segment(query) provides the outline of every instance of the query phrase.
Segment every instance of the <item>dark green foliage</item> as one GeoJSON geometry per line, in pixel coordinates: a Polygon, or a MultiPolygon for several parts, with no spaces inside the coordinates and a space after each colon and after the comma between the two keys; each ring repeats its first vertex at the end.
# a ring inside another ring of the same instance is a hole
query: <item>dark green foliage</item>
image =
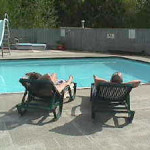
{"type": "Polygon", "coordinates": [[[119,28],[117,27],[130,28],[150,28],[150,0],[1,0],[0,3],[1,8],[0,11],[0,19],[3,19],[5,11],[9,14],[10,24],[12,28],[56,28],[62,26],[81,27],[81,20],[85,20],[85,27],[94,27],[92,28],[106,27],[119,28]]]}
{"type": "Polygon", "coordinates": [[[1,8],[0,9],[0,20],[4,18],[5,11],[6,12],[8,12],[8,2],[5,0],[1,0],[0,3],[1,8]]]}
{"type": "MultiPolygon", "coordinates": [[[[7,12],[9,15],[10,20],[11,24],[11,27],[16,28],[43,28],[58,27],[59,25],[59,17],[57,8],[59,3],[55,0],[5,0],[5,4],[7,2],[8,4],[4,11],[1,11],[0,9],[0,14],[7,12]]],[[[3,1],[2,5],[6,6],[3,1]]]]}
{"type": "Polygon", "coordinates": [[[123,15],[125,10],[124,9],[122,1],[118,0],[86,0],[83,6],[83,15],[86,21],[86,25],[90,27],[122,27],[123,21],[123,15]]]}
{"type": "Polygon", "coordinates": [[[81,26],[81,21],[82,17],[81,12],[82,14],[82,1],[80,0],[61,0],[61,3],[59,11],[59,16],[60,22],[61,24],[59,25],[64,26],[73,26],[73,27],[77,26],[81,26]]]}
{"type": "Polygon", "coordinates": [[[35,14],[35,27],[41,28],[45,27],[43,28],[50,28],[50,27],[54,28],[59,26],[59,17],[58,12],[59,2],[55,0],[37,0],[37,6],[35,14]]]}
{"type": "Polygon", "coordinates": [[[137,0],[138,4],[137,2],[138,6],[137,4],[137,10],[139,10],[137,13],[137,15],[136,20],[137,18],[135,26],[141,28],[150,28],[150,18],[149,20],[150,16],[150,1],[149,0],[145,0],[143,3],[143,0],[137,0]]]}

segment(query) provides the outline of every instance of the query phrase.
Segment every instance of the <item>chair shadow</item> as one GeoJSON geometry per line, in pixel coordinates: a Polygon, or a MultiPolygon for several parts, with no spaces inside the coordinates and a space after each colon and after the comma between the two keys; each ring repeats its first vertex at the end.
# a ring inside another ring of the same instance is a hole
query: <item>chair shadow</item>
{"type": "Polygon", "coordinates": [[[71,121],[60,126],[54,128],[48,131],[61,134],[73,136],[78,136],[89,135],[97,132],[101,132],[103,129],[104,128],[122,128],[128,125],[128,122],[126,117],[117,117],[115,113],[107,113],[97,114],[97,116],[95,120],[91,119],[91,103],[89,99],[89,97],[83,96],[81,96],[81,104],[73,107],[71,111],[71,121]],[[121,124],[119,123],[119,119],[122,118],[123,118],[125,122],[121,124]],[[75,114],[77,113],[75,112],[79,109],[80,109],[80,113],[75,114]],[[111,122],[111,124],[107,123],[110,119],[114,121],[112,121],[111,122]],[[113,125],[112,123],[113,122],[113,125]]]}
{"type": "MultiPolygon", "coordinates": [[[[43,126],[43,125],[55,122],[54,116],[53,113],[48,112],[50,111],[44,110],[39,110],[41,109],[30,111],[30,110],[28,111],[22,116],[19,114],[18,113],[16,106],[13,107],[9,110],[4,112],[0,111],[0,131],[3,130],[10,130],[16,128],[25,124],[29,124],[34,125],[43,126]]],[[[67,103],[71,102],[68,97],[67,99],[66,97],[64,104],[67,103]]]]}
{"type": "Polygon", "coordinates": [[[42,126],[46,124],[54,122],[53,115],[53,113],[49,113],[49,112],[44,110],[32,111],[28,111],[22,116],[19,115],[15,106],[14,107],[9,110],[10,111],[4,112],[0,112],[0,130],[10,130],[16,128],[25,124],[29,124],[34,125],[42,126]]]}
{"type": "MultiPolygon", "coordinates": [[[[100,116],[97,116],[94,122],[91,118],[91,113],[90,115],[91,109],[91,102],[89,101],[89,97],[84,96],[80,96],[81,100],[81,104],[76,106],[72,107],[71,112],[71,116],[67,117],[67,121],[64,125],[53,128],[50,132],[54,132],[62,134],[74,136],[87,135],[102,131],[103,128],[121,128],[129,124],[128,123],[127,121],[123,124],[119,124],[119,120],[118,122],[119,117],[116,117],[115,114],[110,113],[104,114],[100,114],[100,116]],[[115,125],[111,125],[107,124],[107,121],[111,119],[112,117],[115,125]],[[72,121],[68,122],[68,119],[72,121]],[[80,110],[80,113],[77,111],[80,110]]],[[[53,115],[53,113],[49,113],[49,112],[44,110],[32,111],[28,111],[22,116],[19,115],[15,106],[8,111],[4,112],[0,112],[0,131],[5,130],[11,130],[25,124],[28,124],[40,126],[54,122],[53,115]]]]}
{"type": "MultiPolygon", "coordinates": [[[[3,130],[10,130],[16,128],[25,124],[28,124],[42,126],[46,124],[51,123],[57,121],[54,118],[54,117],[53,113],[48,112],[50,111],[45,110],[41,110],[41,109],[30,111],[30,110],[28,111],[22,116],[19,114],[18,113],[16,106],[13,107],[9,110],[4,112],[0,111],[0,131],[3,130]]],[[[71,102],[68,97],[66,98],[65,99],[64,105],[66,103],[67,103],[71,102]]]]}
{"type": "MultiPolygon", "coordinates": [[[[16,128],[25,124],[37,125],[38,126],[43,126],[43,125],[55,122],[55,120],[53,114],[54,113],[49,113],[49,111],[45,110],[39,110],[41,109],[30,111],[30,110],[28,111],[22,116],[19,114],[18,113],[16,106],[15,106],[10,109],[10,110],[2,112],[1,110],[0,113],[0,131],[3,130],[10,130],[16,128]]],[[[68,97],[67,99],[66,97],[64,104],[67,103],[71,102],[68,97]]]]}

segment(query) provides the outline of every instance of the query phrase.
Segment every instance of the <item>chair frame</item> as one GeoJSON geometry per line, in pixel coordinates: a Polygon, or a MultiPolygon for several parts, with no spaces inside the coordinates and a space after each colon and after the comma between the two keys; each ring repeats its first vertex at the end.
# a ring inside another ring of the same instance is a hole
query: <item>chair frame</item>
{"type": "Polygon", "coordinates": [[[135,111],[132,111],[130,108],[130,93],[133,87],[131,84],[123,84],[105,83],[99,83],[99,85],[95,87],[95,86],[93,82],[91,85],[91,94],[90,99],[92,104],[91,107],[91,115],[92,119],[95,119],[96,113],[97,112],[104,112],[121,113],[128,113],[128,120],[131,124],[134,117],[135,111]],[[95,88],[96,88],[95,94],[93,94],[94,87],[95,88]]]}
{"type": "Polygon", "coordinates": [[[61,93],[59,92],[58,91],[55,86],[51,81],[42,80],[24,79],[22,78],[18,81],[25,87],[25,91],[24,94],[22,98],[22,102],[20,104],[16,105],[18,112],[21,116],[29,109],[43,109],[48,110],[48,111],[53,113],[54,117],[54,120],[58,120],[60,117],[62,113],[63,104],[64,98],[64,94],[68,89],[69,95],[69,101],[73,101],[75,98],[76,92],[76,88],[77,84],[76,83],[72,83],[74,84],[73,91],[71,90],[70,86],[65,87],[63,91],[61,93]],[[31,85],[36,85],[40,83],[45,84],[46,84],[49,91],[49,88],[52,94],[53,95],[48,96],[40,95],[33,90],[31,85]],[[40,104],[36,103],[39,102],[40,102],[40,104]],[[44,105],[47,104],[46,106],[44,105]]]}

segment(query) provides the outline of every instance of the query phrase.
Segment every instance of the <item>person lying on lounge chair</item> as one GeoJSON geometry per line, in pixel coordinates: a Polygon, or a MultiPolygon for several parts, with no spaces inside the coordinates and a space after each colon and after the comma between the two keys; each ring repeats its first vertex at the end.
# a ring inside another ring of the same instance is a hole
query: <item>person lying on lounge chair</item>
{"type": "Polygon", "coordinates": [[[29,72],[31,73],[27,73],[26,75],[28,78],[29,79],[45,80],[49,80],[53,82],[56,88],[60,93],[64,88],[72,83],[74,78],[73,79],[73,75],[72,77],[71,75],[67,81],[63,80],[59,80],[58,77],[59,76],[55,73],[51,74],[48,74],[50,73],[42,75],[38,73],[34,72],[29,72]]]}
{"type": "Polygon", "coordinates": [[[138,87],[141,82],[140,80],[134,80],[129,82],[123,83],[123,76],[121,72],[117,72],[113,74],[110,81],[108,81],[104,79],[98,77],[94,75],[93,78],[94,76],[94,81],[96,86],[100,83],[108,82],[117,83],[122,84],[120,83],[127,84],[131,84],[134,88],[138,87]]]}
{"type": "Polygon", "coordinates": [[[68,86],[72,83],[74,78],[72,77],[74,76],[70,76],[68,80],[67,81],[63,80],[58,80],[58,77],[56,73],[52,73],[54,74],[46,74],[38,78],[38,80],[49,80],[53,82],[57,90],[60,92],[67,86],[68,86]]]}

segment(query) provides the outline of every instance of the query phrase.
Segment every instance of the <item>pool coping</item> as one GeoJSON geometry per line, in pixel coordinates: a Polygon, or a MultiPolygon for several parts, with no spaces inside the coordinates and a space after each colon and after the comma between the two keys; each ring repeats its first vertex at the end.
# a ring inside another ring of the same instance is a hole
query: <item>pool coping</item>
{"type": "MultiPolygon", "coordinates": [[[[4,93],[0,93],[0,96],[3,95],[16,94],[22,94],[26,91],[21,91],[19,92],[14,92],[4,93]]],[[[77,90],[83,90],[90,89],[92,87],[77,87],[77,90]]],[[[150,86],[150,83],[142,83],[138,86],[150,86]]]]}
{"type": "MultiPolygon", "coordinates": [[[[4,95],[13,94],[21,94],[25,92],[26,91],[22,91],[18,92],[14,92],[4,93],[0,93],[0,95],[4,95]]],[[[92,87],[77,87],[77,90],[90,89],[92,87]]]]}
{"type": "MultiPolygon", "coordinates": [[[[114,58],[119,58],[131,60],[136,61],[144,62],[145,63],[149,63],[150,65],[150,59],[149,61],[147,60],[143,60],[142,61],[143,57],[141,58],[141,56],[138,58],[133,58],[138,56],[126,56],[116,55],[112,55],[106,54],[106,56],[77,56],[69,57],[71,56],[67,57],[69,56],[65,57],[57,57],[59,56],[55,57],[28,57],[22,58],[24,57],[16,58],[8,58],[0,59],[0,61],[16,60],[27,60],[31,59],[35,60],[40,59],[79,59],[94,58],[111,58],[109,57],[114,58]]],[[[145,58],[144,56],[144,59],[148,59],[149,58],[145,58]]]]}

